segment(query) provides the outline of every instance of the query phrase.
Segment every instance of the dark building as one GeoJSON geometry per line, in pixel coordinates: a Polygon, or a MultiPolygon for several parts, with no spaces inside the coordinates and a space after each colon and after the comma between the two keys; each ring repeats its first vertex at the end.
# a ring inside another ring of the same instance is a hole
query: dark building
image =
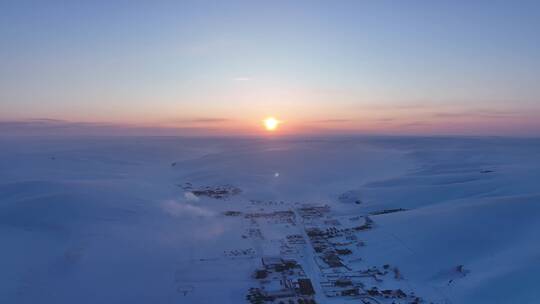
{"type": "Polygon", "coordinates": [[[300,294],[305,295],[314,295],[315,293],[310,279],[301,278],[303,279],[298,279],[299,288],[300,294]]]}

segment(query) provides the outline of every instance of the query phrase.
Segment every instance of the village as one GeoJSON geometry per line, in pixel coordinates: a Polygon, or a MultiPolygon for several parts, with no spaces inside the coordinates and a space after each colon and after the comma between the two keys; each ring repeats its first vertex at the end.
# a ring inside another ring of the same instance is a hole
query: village
{"type": "MultiPolygon", "coordinates": [[[[223,259],[257,259],[258,265],[249,276],[253,283],[244,297],[248,303],[259,304],[297,304],[358,302],[362,303],[397,304],[431,304],[437,301],[429,301],[416,294],[404,277],[398,266],[387,263],[378,265],[373,265],[366,262],[362,253],[369,244],[362,238],[363,234],[378,227],[373,217],[390,213],[407,211],[401,208],[366,212],[361,211],[361,201],[354,199],[355,212],[344,215],[335,213],[329,204],[309,204],[296,202],[249,200],[246,207],[241,210],[225,210],[221,215],[235,221],[239,221],[244,228],[240,237],[251,246],[223,251],[223,259]]],[[[205,196],[215,200],[228,201],[230,197],[240,194],[241,190],[233,186],[198,187],[186,182],[182,188],[198,196],[205,196]]],[[[343,195],[339,200],[344,200],[343,195]]]]}
{"type": "Polygon", "coordinates": [[[251,275],[255,285],[247,291],[246,300],[250,303],[276,303],[280,304],[305,303],[341,303],[345,301],[388,304],[411,303],[411,304],[432,303],[415,294],[406,283],[398,267],[390,264],[376,265],[366,265],[362,258],[362,249],[367,246],[361,237],[363,232],[376,229],[376,225],[370,215],[404,211],[403,209],[393,210],[385,210],[368,214],[345,216],[335,216],[330,206],[325,204],[289,204],[281,202],[250,201],[256,208],[257,212],[242,213],[238,211],[227,211],[224,215],[239,217],[247,223],[246,233],[241,237],[253,240],[261,265],[251,275]],[[276,240],[266,236],[267,232],[275,235],[276,231],[282,232],[282,237],[276,240]]]}

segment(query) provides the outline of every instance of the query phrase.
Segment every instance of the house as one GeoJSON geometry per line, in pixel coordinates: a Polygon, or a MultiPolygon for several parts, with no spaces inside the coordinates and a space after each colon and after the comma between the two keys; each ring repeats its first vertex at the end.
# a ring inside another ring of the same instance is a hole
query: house
{"type": "Polygon", "coordinates": [[[290,297],[294,297],[295,293],[291,286],[290,286],[286,280],[271,280],[263,285],[263,295],[268,298],[273,298],[273,299],[290,297]]]}
{"type": "Polygon", "coordinates": [[[298,283],[299,289],[300,294],[310,296],[315,294],[315,292],[312,284],[310,279],[304,278],[300,278],[302,279],[298,279],[298,283]]]}

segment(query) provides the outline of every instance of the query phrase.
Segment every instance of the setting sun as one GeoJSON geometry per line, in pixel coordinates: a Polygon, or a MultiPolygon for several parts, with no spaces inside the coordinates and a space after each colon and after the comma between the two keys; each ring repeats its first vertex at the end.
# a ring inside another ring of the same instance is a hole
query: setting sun
{"type": "Polygon", "coordinates": [[[272,131],[276,130],[278,126],[281,122],[273,117],[269,117],[265,119],[264,119],[263,123],[267,131],[272,131]]]}

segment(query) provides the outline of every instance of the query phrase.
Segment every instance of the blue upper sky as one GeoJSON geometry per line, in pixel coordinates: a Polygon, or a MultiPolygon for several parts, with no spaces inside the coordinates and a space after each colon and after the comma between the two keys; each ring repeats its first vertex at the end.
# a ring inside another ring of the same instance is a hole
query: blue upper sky
{"type": "Polygon", "coordinates": [[[540,1],[81,1],[13,1],[0,1],[0,119],[8,126],[25,121],[65,121],[89,124],[100,123],[174,128],[188,132],[193,129],[222,130],[243,133],[265,116],[274,115],[286,122],[290,132],[322,131],[343,132],[478,134],[537,134],[540,130],[540,17],[540,1]]]}

